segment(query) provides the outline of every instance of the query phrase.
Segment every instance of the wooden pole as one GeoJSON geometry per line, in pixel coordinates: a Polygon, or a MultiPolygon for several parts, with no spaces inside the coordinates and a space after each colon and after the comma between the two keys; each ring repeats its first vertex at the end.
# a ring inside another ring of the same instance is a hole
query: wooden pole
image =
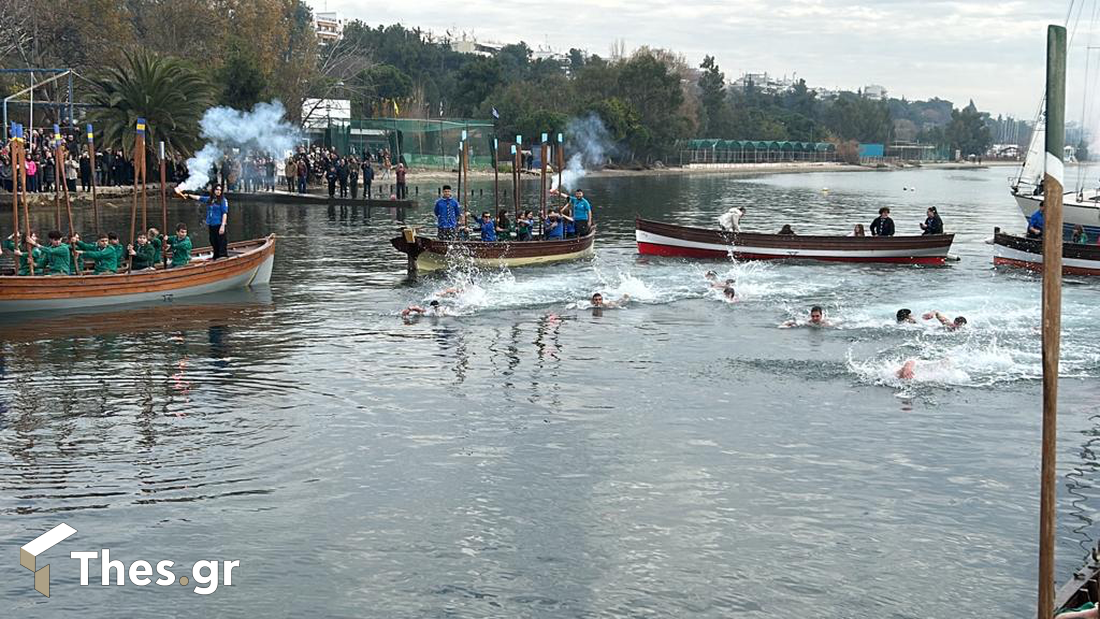
{"type": "Polygon", "coordinates": [[[55,189],[54,193],[55,211],[55,230],[61,231],[61,209],[60,202],[61,188],[60,186],[64,179],[63,166],[63,162],[61,158],[61,138],[59,126],[54,124],[54,137],[53,141],[54,147],[55,189]]]}
{"type": "MultiPolygon", "coordinates": [[[[17,124],[13,122],[11,130],[11,137],[9,141],[9,152],[11,157],[12,177],[12,192],[13,244],[18,248],[17,238],[20,230],[19,217],[19,177],[18,146],[19,142],[17,137],[18,129],[17,124]]],[[[16,260],[16,267],[18,270],[18,265],[16,260]]]]}
{"type": "Polygon", "coordinates": [[[1063,225],[1063,175],[1065,99],[1066,32],[1064,27],[1050,25],[1047,38],[1046,125],[1044,196],[1045,221],[1043,241],[1042,335],[1043,397],[1040,511],[1040,540],[1038,610],[1038,619],[1050,619],[1054,612],[1056,503],[1056,447],[1057,401],[1060,343],[1063,225]]]}
{"type": "Polygon", "coordinates": [[[493,137],[493,155],[494,177],[494,210],[496,215],[499,215],[500,208],[499,181],[499,161],[498,157],[499,149],[499,144],[497,138],[493,137]]]}
{"type": "Polygon", "coordinates": [[[87,124],[87,147],[90,159],[91,173],[92,201],[93,210],[94,230],[98,236],[100,230],[99,219],[99,214],[97,196],[97,168],[93,128],[91,124],[87,124]]]}
{"type": "MultiPolygon", "coordinates": [[[[26,153],[24,140],[20,140],[19,147],[19,170],[20,184],[22,195],[20,200],[23,208],[24,242],[24,250],[27,254],[30,275],[34,275],[35,267],[34,263],[33,248],[30,244],[31,228],[30,222],[27,189],[26,153]]],[[[24,129],[20,128],[21,137],[24,129]]]]}
{"type": "Polygon", "coordinates": [[[546,143],[546,134],[543,134],[540,146],[540,207],[545,218],[548,204],[546,182],[547,176],[547,165],[548,147],[546,143]]]}
{"type": "MultiPolygon", "coordinates": [[[[147,157],[144,148],[144,139],[143,141],[143,149],[140,154],[141,166],[141,190],[142,212],[142,225],[141,230],[145,232],[148,228],[147,181],[147,157]]],[[[131,237],[131,242],[136,241],[136,237],[131,237]]]]}
{"type": "Polygon", "coordinates": [[[166,247],[164,243],[168,229],[168,216],[167,205],[166,182],[166,156],[165,145],[162,140],[159,144],[159,161],[160,189],[162,213],[161,248],[165,269],[167,266],[167,256],[166,247]]]}
{"type": "MultiPolygon", "coordinates": [[[[144,174],[145,133],[146,125],[144,118],[138,118],[136,124],[134,154],[134,190],[131,213],[131,226],[130,230],[129,243],[132,243],[136,235],[136,223],[138,199],[138,186],[139,180],[144,174]]],[[[132,261],[127,253],[127,273],[131,272],[132,266],[132,261]]],[[[144,185],[144,178],[142,182],[144,185]]]]}

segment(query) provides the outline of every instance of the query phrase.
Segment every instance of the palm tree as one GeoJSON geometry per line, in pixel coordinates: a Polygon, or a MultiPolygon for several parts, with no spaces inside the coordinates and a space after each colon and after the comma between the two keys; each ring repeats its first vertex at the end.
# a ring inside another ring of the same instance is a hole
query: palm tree
{"type": "Polygon", "coordinates": [[[104,76],[96,81],[91,101],[101,107],[91,115],[101,142],[109,148],[120,148],[128,154],[132,151],[137,118],[146,118],[146,143],[152,150],[158,141],[163,141],[170,154],[190,155],[199,145],[199,119],[213,101],[213,89],[209,81],[178,58],[158,56],[144,51],[126,52],[124,63],[109,68],[104,76]]]}

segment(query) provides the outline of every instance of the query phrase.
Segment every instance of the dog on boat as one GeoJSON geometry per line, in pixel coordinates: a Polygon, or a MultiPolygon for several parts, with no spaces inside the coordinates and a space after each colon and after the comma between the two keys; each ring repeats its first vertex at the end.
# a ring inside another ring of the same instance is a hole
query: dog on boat
{"type": "Polygon", "coordinates": [[[747,210],[743,207],[733,207],[719,217],[718,220],[720,226],[724,231],[740,232],[739,223],[747,210]]]}

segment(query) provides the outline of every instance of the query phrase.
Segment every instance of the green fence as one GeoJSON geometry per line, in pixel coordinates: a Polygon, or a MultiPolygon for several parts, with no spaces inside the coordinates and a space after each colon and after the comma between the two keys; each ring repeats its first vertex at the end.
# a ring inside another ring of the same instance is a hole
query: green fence
{"type": "Polygon", "coordinates": [[[339,152],[360,154],[368,149],[373,152],[387,147],[396,162],[401,157],[410,167],[419,168],[454,169],[457,165],[459,147],[464,131],[471,148],[470,167],[491,169],[493,159],[492,148],[494,127],[491,121],[472,119],[427,119],[374,118],[370,119],[332,120],[320,133],[320,140],[327,146],[335,147],[339,152]]]}

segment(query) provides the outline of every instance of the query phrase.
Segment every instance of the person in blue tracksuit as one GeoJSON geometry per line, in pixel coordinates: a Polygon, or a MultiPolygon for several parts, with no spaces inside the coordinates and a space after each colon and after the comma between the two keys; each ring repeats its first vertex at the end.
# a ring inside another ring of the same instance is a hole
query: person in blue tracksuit
{"type": "Polygon", "coordinates": [[[461,207],[458,201],[453,198],[451,192],[451,187],[445,184],[442,189],[442,197],[435,203],[434,213],[437,219],[438,238],[442,240],[454,239],[456,236],[456,232],[461,214],[461,207]]]}

